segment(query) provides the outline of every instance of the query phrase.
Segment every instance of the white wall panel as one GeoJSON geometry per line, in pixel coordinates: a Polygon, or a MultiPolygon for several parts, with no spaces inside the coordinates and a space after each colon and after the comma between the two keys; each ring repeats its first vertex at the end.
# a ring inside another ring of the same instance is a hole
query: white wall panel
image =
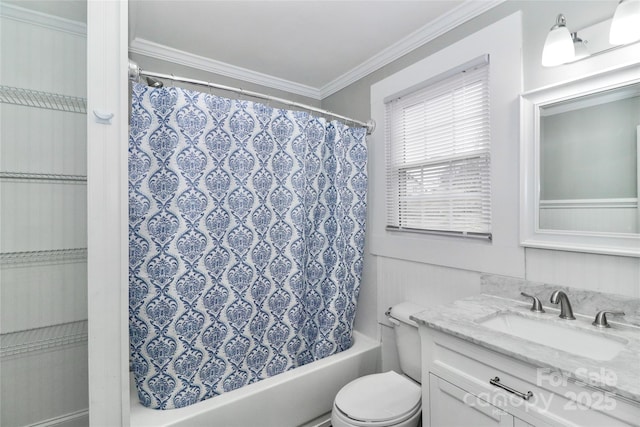
{"type": "Polygon", "coordinates": [[[526,252],[527,260],[526,271],[526,280],[561,285],[583,289],[624,295],[636,298],[640,297],[640,258],[611,256],[595,254],[545,250],[528,248],[526,252]]]}
{"type": "Polygon", "coordinates": [[[128,214],[127,206],[128,122],[128,107],[129,103],[127,69],[128,23],[128,8],[126,2],[89,1],[87,10],[88,22],[88,110],[103,109],[114,113],[112,125],[103,125],[88,116],[88,202],[90,219],[88,233],[90,250],[88,254],[88,291],[89,335],[90,422],[93,427],[129,426],[129,374],[128,305],[128,214]]]}
{"type": "Polygon", "coordinates": [[[4,334],[24,330],[44,327],[48,325],[52,325],[83,320],[87,318],[87,273],[86,258],[78,260],[51,262],[43,262],[10,266],[3,265],[0,274],[0,333],[4,334]]]}
{"type": "Polygon", "coordinates": [[[86,38],[77,34],[59,31],[37,25],[16,21],[3,17],[1,22],[2,58],[0,68],[3,85],[18,87],[82,97],[86,96],[86,38]]]}
{"type": "Polygon", "coordinates": [[[15,105],[3,104],[0,107],[0,136],[2,143],[0,147],[0,170],[11,172],[24,172],[75,175],[86,175],[86,116],[82,114],[48,110],[15,105]]]}
{"type": "MultiPolygon", "coordinates": [[[[86,164],[87,148],[86,115],[27,106],[4,103],[0,105],[0,341],[0,398],[2,403],[0,426],[67,426],[88,425],[87,314],[87,227],[86,164]]],[[[50,16],[38,15],[35,23],[29,21],[30,11],[2,3],[0,23],[0,86],[86,98],[86,36],[78,31],[68,31],[69,22],[50,16]]]]}
{"type": "Polygon", "coordinates": [[[39,251],[43,250],[81,248],[86,247],[87,238],[86,227],[87,209],[86,186],[82,184],[32,180],[3,180],[0,186],[1,198],[0,214],[2,218],[0,226],[0,247],[3,252],[39,251]]]}
{"type": "Polygon", "coordinates": [[[425,307],[449,303],[462,298],[480,293],[480,273],[464,270],[389,258],[378,257],[377,264],[379,290],[378,295],[378,320],[381,324],[382,348],[381,363],[383,372],[391,369],[399,371],[398,358],[393,329],[384,314],[388,307],[403,301],[408,301],[425,307]]]}
{"type": "Polygon", "coordinates": [[[480,292],[480,273],[476,272],[434,265],[382,257],[378,257],[377,263],[378,269],[377,281],[380,285],[378,299],[378,320],[383,323],[387,323],[384,313],[388,307],[400,302],[406,301],[425,306],[431,306],[448,303],[480,292]]]}
{"type": "Polygon", "coordinates": [[[7,427],[25,426],[67,414],[85,410],[88,405],[87,382],[87,346],[85,342],[50,350],[32,352],[9,357],[2,357],[2,375],[0,379],[0,390],[2,401],[2,409],[0,417],[0,425],[7,427]]]}

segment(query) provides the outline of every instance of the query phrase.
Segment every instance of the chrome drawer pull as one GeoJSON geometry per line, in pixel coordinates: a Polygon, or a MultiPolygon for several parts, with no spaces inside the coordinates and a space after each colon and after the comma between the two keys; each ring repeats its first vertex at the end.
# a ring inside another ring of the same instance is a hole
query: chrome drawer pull
{"type": "Polygon", "coordinates": [[[489,382],[493,385],[503,389],[506,391],[516,395],[527,401],[533,396],[533,394],[530,390],[526,394],[518,391],[510,387],[500,383],[500,378],[496,376],[496,377],[492,379],[491,378],[489,382]]]}

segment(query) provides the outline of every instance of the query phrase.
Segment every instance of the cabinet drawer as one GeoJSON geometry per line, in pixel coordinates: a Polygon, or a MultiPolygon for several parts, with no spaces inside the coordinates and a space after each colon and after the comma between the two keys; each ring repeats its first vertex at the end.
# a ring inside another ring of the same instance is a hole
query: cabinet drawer
{"type": "Polygon", "coordinates": [[[430,331],[433,340],[430,346],[430,360],[428,364],[428,370],[439,377],[467,391],[482,400],[536,426],[574,426],[578,427],[625,426],[640,426],[640,406],[597,388],[564,377],[552,369],[536,367],[437,331],[430,331]],[[499,378],[491,385],[490,380],[499,378]],[[530,391],[530,397],[525,399],[530,391]]]}
{"type": "Polygon", "coordinates": [[[470,393],[452,384],[433,374],[429,374],[430,401],[429,410],[425,412],[425,417],[429,418],[429,425],[433,427],[473,426],[478,427],[498,427],[531,426],[519,419],[516,425],[516,419],[510,414],[482,400],[470,393]]]}

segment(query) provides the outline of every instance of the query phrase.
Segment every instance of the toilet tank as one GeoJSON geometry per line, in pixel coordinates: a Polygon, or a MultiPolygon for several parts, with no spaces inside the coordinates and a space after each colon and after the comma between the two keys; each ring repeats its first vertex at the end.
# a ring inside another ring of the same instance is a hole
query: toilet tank
{"type": "Polygon", "coordinates": [[[389,320],[394,326],[394,332],[399,358],[400,365],[402,372],[410,377],[421,384],[421,344],[418,330],[418,326],[414,321],[410,319],[410,315],[423,311],[425,308],[416,304],[406,302],[402,302],[391,307],[387,313],[389,320]]]}

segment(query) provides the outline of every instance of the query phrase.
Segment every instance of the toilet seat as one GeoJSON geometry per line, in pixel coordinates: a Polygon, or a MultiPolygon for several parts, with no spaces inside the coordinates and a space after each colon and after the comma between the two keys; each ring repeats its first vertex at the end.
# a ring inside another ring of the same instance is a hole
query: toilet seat
{"type": "Polygon", "coordinates": [[[357,426],[395,425],[412,417],[421,410],[421,390],[420,386],[406,377],[393,371],[365,376],[353,381],[340,390],[335,399],[334,406],[343,416],[347,417],[352,425],[357,426]]]}
{"type": "Polygon", "coordinates": [[[409,427],[418,426],[421,413],[421,404],[418,404],[415,410],[397,419],[382,421],[362,421],[354,420],[350,418],[336,407],[335,403],[332,412],[332,422],[334,427],[409,427]]]}

